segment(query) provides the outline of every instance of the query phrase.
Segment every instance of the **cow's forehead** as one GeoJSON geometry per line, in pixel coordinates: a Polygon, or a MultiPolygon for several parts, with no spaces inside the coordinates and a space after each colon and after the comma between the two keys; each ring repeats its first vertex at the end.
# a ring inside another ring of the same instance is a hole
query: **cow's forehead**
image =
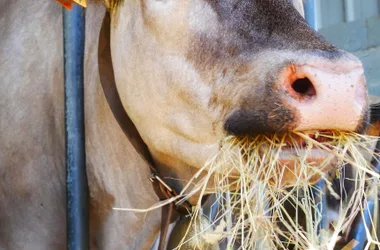
{"type": "MultiPolygon", "coordinates": [[[[222,28],[217,31],[224,40],[231,38],[231,43],[235,43],[239,47],[240,51],[255,51],[262,50],[266,48],[275,49],[306,50],[336,51],[336,48],[330,44],[307,25],[299,9],[302,9],[302,0],[204,0],[214,11],[218,22],[222,28]]],[[[212,40],[217,40],[213,37],[212,40]]]]}
{"type": "Polygon", "coordinates": [[[253,14],[254,13],[272,13],[276,10],[289,11],[296,6],[300,9],[303,0],[203,0],[209,3],[221,17],[228,16],[236,16],[249,13],[253,14]]]}

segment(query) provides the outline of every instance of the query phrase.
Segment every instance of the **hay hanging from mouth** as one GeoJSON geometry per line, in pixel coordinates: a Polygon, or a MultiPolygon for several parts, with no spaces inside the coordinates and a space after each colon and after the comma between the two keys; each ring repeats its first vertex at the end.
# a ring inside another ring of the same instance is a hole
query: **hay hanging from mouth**
{"type": "MultiPolygon", "coordinates": [[[[369,198],[377,199],[378,195],[379,174],[371,166],[370,160],[374,155],[372,146],[378,138],[347,132],[332,131],[328,132],[294,132],[281,135],[259,135],[253,138],[227,137],[220,142],[220,149],[217,155],[210,159],[189,182],[184,188],[178,198],[179,203],[195,195],[200,197],[193,210],[187,232],[176,249],[203,249],[202,244],[216,244],[223,242],[225,249],[334,249],[341,236],[347,234],[355,217],[362,214],[366,203],[369,198]],[[324,180],[331,195],[337,199],[338,208],[338,216],[331,224],[330,228],[319,230],[323,218],[318,206],[324,191],[312,185],[319,179],[324,180]],[[217,212],[212,216],[203,213],[202,197],[209,194],[215,194],[216,199],[213,206],[217,206],[217,212]],[[349,181],[354,190],[348,197],[343,183],[346,165],[352,167],[354,174],[349,181]],[[334,178],[340,180],[341,184],[340,190],[333,190],[332,183],[334,178]]],[[[377,236],[368,234],[369,244],[380,244],[377,236]]],[[[368,232],[377,231],[368,227],[368,232]]]]}

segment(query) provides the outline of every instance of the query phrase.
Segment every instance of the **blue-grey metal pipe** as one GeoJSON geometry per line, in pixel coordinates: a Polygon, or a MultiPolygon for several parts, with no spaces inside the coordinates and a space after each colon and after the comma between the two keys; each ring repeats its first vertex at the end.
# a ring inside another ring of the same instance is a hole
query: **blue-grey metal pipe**
{"type": "Polygon", "coordinates": [[[317,0],[307,0],[304,2],[304,6],[305,18],[307,22],[313,29],[318,30],[318,17],[317,0]]]}
{"type": "Polygon", "coordinates": [[[318,225],[317,230],[318,230],[318,234],[321,234],[323,229],[327,233],[329,229],[329,223],[327,217],[327,196],[326,192],[327,192],[326,182],[324,179],[320,179],[315,185],[314,189],[314,199],[318,202],[317,205],[318,212],[321,214],[321,220],[318,225]]]}
{"type": "Polygon", "coordinates": [[[89,243],[88,196],[88,187],[85,163],[84,105],[84,74],[83,70],[84,54],[85,32],[85,9],[74,3],[71,11],[63,8],[63,17],[64,57],[64,74],[65,96],[65,115],[66,137],[66,160],[67,216],[67,249],[72,250],[87,250],[89,243]]]}

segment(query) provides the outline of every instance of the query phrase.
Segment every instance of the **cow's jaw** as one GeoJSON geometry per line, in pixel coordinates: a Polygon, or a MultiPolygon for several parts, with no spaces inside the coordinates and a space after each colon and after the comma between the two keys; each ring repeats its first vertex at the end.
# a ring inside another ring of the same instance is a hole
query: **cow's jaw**
{"type": "MultiPolygon", "coordinates": [[[[281,161],[290,159],[307,157],[311,163],[313,161],[318,162],[324,159],[330,154],[332,154],[325,149],[321,149],[312,143],[307,141],[299,136],[293,134],[292,139],[286,140],[281,148],[280,157],[281,161]]],[[[329,142],[326,138],[322,137],[316,138],[313,134],[309,135],[317,143],[329,142]]],[[[329,146],[326,146],[328,150],[329,146]]]]}

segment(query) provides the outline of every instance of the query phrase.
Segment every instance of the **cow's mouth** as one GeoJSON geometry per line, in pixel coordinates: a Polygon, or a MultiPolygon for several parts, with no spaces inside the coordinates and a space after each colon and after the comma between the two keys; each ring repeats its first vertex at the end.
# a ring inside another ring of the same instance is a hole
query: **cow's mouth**
{"type": "Polygon", "coordinates": [[[291,137],[287,137],[284,141],[283,145],[281,147],[280,156],[280,160],[289,160],[294,159],[307,158],[310,162],[314,162],[314,161],[318,162],[324,159],[329,155],[331,155],[332,145],[333,140],[329,139],[326,135],[331,136],[331,133],[326,133],[322,136],[317,135],[315,132],[311,134],[306,134],[310,139],[308,140],[296,134],[292,135],[291,137]],[[318,145],[323,145],[324,148],[319,147],[318,145]]]}
{"type": "Polygon", "coordinates": [[[317,182],[320,178],[322,174],[326,173],[336,166],[337,160],[333,152],[335,142],[333,138],[332,132],[325,132],[295,133],[290,133],[285,135],[271,136],[271,138],[280,138],[276,140],[277,145],[273,146],[271,142],[266,144],[264,143],[260,149],[260,154],[263,159],[265,159],[265,154],[270,150],[278,151],[275,154],[275,171],[271,171],[273,175],[270,180],[270,183],[283,186],[293,186],[299,181],[306,181],[311,184],[317,182]]]}

